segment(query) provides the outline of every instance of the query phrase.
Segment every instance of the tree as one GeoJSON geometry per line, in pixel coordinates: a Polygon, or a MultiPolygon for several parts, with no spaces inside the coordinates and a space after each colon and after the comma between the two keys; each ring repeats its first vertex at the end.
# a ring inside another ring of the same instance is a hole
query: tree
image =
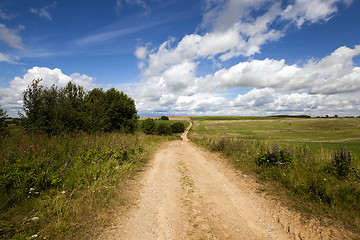
{"type": "Polygon", "coordinates": [[[87,94],[81,86],[69,82],[64,88],[58,88],[54,85],[48,89],[40,85],[41,79],[36,79],[24,92],[24,103],[23,107],[24,113],[23,117],[25,125],[29,130],[35,131],[39,130],[51,134],[55,134],[77,130],[96,131],[111,131],[134,132],[138,116],[134,100],[129,97],[124,93],[112,88],[105,92],[101,89],[94,89],[87,94]]]}
{"type": "Polygon", "coordinates": [[[0,106],[0,130],[2,130],[5,126],[5,119],[7,116],[7,112],[4,110],[3,109],[1,105],[0,106]]]}
{"type": "Polygon", "coordinates": [[[155,120],[150,118],[148,118],[144,120],[142,124],[142,129],[144,133],[150,135],[148,134],[153,134],[155,133],[155,129],[156,125],[155,120]]]}
{"type": "Polygon", "coordinates": [[[136,126],[136,122],[138,118],[137,112],[134,100],[121,91],[121,92],[113,88],[110,89],[105,92],[105,98],[106,116],[109,121],[108,125],[106,126],[106,130],[120,130],[125,132],[129,132],[134,133],[136,126]]]}
{"type": "Polygon", "coordinates": [[[170,119],[166,116],[161,116],[160,120],[168,120],[170,119]]]}

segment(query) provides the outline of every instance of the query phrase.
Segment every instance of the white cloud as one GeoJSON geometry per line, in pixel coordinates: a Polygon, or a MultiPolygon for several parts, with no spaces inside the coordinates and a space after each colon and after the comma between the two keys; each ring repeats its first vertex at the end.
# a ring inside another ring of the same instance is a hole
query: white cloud
{"type": "Polygon", "coordinates": [[[54,9],[55,7],[56,9],[57,3],[58,2],[53,2],[51,5],[43,7],[44,8],[35,9],[37,8],[30,8],[30,12],[31,12],[40,16],[41,17],[45,18],[51,21],[52,19],[52,15],[51,17],[50,11],[54,9]]]}
{"type": "Polygon", "coordinates": [[[0,105],[6,109],[9,116],[16,117],[18,110],[22,107],[22,103],[23,93],[33,80],[38,78],[43,79],[40,84],[47,87],[50,87],[55,84],[56,86],[63,87],[70,81],[76,84],[83,86],[85,90],[90,90],[96,86],[93,78],[86,75],[82,75],[78,73],[74,73],[69,76],[69,75],[64,74],[59,68],[51,69],[44,67],[34,67],[28,70],[23,77],[16,77],[10,82],[10,86],[7,88],[0,88],[0,105]]]}
{"type": "Polygon", "coordinates": [[[4,11],[5,10],[0,9],[0,18],[2,18],[4,20],[10,20],[15,17],[15,14],[9,14],[4,11]]]}
{"type": "Polygon", "coordinates": [[[321,0],[297,0],[292,4],[288,5],[282,15],[282,19],[289,20],[296,24],[299,27],[307,22],[311,23],[315,23],[321,21],[326,21],[332,17],[335,12],[339,11],[337,6],[339,3],[343,3],[347,5],[351,4],[352,0],[325,0],[327,1],[321,0]]]}
{"type": "Polygon", "coordinates": [[[1,41],[5,43],[14,48],[21,49],[23,49],[23,45],[21,37],[17,34],[19,30],[8,29],[6,25],[0,23],[0,41],[1,41]]]}
{"type": "Polygon", "coordinates": [[[181,114],[189,113],[198,114],[249,114],[253,115],[288,114],[304,114],[317,115],[332,114],[347,115],[360,114],[358,96],[360,92],[360,67],[354,66],[353,58],[360,55],[360,45],[353,48],[341,47],[329,55],[317,61],[311,60],[303,66],[293,65],[287,65],[285,60],[264,59],[241,62],[229,68],[223,68],[210,75],[197,77],[196,72],[198,64],[194,62],[186,61],[175,65],[173,64],[164,69],[159,75],[144,79],[142,83],[132,93],[141,112],[143,109],[181,114]],[[238,96],[234,99],[228,96],[229,92],[241,88],[252,88],[248,93],[238,96]],[[333,112],[326,112],[329,108],[333,112]]]}
{"type": "Polygon", "coordinates": [[[341,109],[356,109],[358,102],[353,99],[360,90],[360,68],[353,65],[353,58],[360,55],[360,45],[353,48],[343,47],[339,48],[325,58],[318,60],[312,60],[303,66],[286,64],[285,60],[265,59],[244,61],[202,76],[197,76],[197,69],[202,61],[213,61],[215,66],[221,67],[221,64],[240,56],[248,57],[260,52],[262,47],[269,42],[276,41],[285,36],[288,28],[292,26],[300,27],[304,24],[311,24],[328,21],[338,10],[339,4],[350,5],[352,0],[331,0],[327,1],[319,0],[296,0],[285,6],[278,1],[268,0],[206,0],[202,24],[198,32],[206,31],[202,34],[195,33],[186,35],[177,42],[173,37],[166,41],[157,48],[149,49],[149,45],[140,46],[136,49],[135,54],[139,60],[139,68],[142,73],[142,80],[138,87],[132,91],[140,111],[147,109],[159,110],[163,112],[203,114],[240,114],[263,115],[288,111],[307,112],[312,114],[321,113],[323,109],[330,108],[341,112],[341,109]],[[233,97],[232,93],[240,88],[248,88],[253,89],[246,94],[233,97]],[[339,102],[342,97],[348,97],[354,100],[348,102],[347,108],[339,102]]]}
{"type": "Polygon", "coordinates": [[[144,15],[149,15],[150,13],[150,6],[146,3],[150,1],[142,0],[116,0],[116,10],[118,14],[126,7],[133,7],[135,6],[143,8],[145,11],[144,15]]]}
{"type": "MultiPolygon", "coordinates": [[[[13,64],[17,64],[17,63],[14,59],[13,57],[10,56],[5,54],[0,53],[0,62],[5,62],[13,64]]],[[[18,58],[16,57],[15,57],[16,60],[18,58]]]]}

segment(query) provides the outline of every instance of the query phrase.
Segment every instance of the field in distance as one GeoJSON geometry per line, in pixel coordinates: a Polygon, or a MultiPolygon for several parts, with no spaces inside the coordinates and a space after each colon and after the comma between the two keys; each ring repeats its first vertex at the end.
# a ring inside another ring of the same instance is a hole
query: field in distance
{"type": "Polygon", "coordinates": [[[360,156],[360,118],[292,118],[270,117],[249,117],[227,116],[213,116],[211,117],[190,117],[194,122],[192,135],[197,136],[220,136],[235,137],[240,139],[266,141],[291,144],[306,145],[315,150],[323,147],[330,150],[338,149],[345,146],[351,152],[358,157],[360,156]]]}

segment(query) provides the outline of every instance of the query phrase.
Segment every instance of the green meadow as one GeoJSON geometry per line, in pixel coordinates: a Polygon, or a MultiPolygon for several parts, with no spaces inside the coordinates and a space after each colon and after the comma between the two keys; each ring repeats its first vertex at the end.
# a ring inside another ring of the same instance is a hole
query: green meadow
{"type": "Polygon", "coordinates": [[[237,168],[246,174],[254,175],[262,184],[258,192],[265,192],[279,199],[290,207],[299,211],[307,217],[320,219],[329,224],[339,224],[355,232],[360,234],[360,118],[293,118],[271,117],[240,117],[227,116],[223,117],[192,117],[193,127],[190,133],[190,139],[200,145],[221,153],[237,168]]]}
{"type": "Polygon", "coordinates": [[[194,121],[193,132],[196,136],[228,136],[246,140],[273,141],[281,143],[300,145],[306,145],[315,150],[323,148],[331,150],[338,149],[342,147],[346,147],[355,155],[360,156],[360,118],[288,118],[266,117],[239,117],[226,116],[222,117],[192,117],[191,119],[194,121]]]}

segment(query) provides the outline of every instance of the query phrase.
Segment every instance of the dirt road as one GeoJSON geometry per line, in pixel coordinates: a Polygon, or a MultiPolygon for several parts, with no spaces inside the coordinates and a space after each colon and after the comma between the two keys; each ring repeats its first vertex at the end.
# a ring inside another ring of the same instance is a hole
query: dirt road
{"type": "Polygon", "coordinates": [[[236,171],[218,156],[203,150],[188,141],[185,133],[182,141],[175,141],[164,144],[155,156],[149,167],[141,177],[138,198],[136,204],[125,213],[120,215],[115,225],[103,234],[99,239],[216,239],[345,239],[350,237],[331,228],[319,227],[318,222],[310,222],[304,223],[297,214],[290,212],[279,204],[260,193],[256,192],[257,185],[254,180],[236,171]]]}

